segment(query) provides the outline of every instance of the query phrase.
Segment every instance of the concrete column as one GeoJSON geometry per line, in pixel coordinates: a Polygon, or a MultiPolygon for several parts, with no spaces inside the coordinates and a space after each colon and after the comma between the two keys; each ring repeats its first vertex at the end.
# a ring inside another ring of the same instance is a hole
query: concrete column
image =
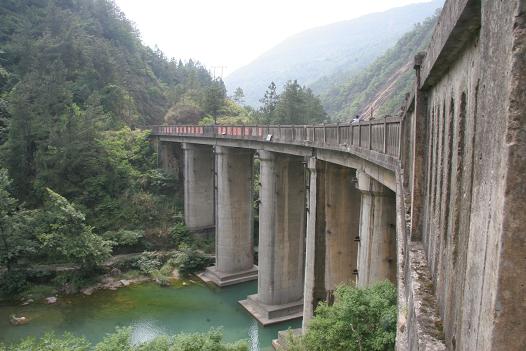
{"type": "Polygon", "coordinates": [[[306,260],[305,265],[304,303],[303,308],[303,329],[305,329],[309,321],[313,316],[315,308],[319,302],[325,300],[325,193],[325,162],[320,161],[313,157],[309,159],[308,165],[309,175],[308,203],[307,208],[306,260]]]}
{"type": "Polygon", "coordinates": [[[304,307],[303,318],[303,327],[305,328],[310,320],[319,301],[327,299],[340,283],[355,281],[354,271],[357,267],[357,258],[358,250],[356,240],[359,232],[360,200],[360,193],[353,187],[354,170],[337,165],[311,159],[309,163],[310,178],[309,210],[307,220],[307,239],[304,307]]]}
{"type": "Polygon", "coordinates": [[[303,306],[305,211],[305,172],[303,162],[303,158],[265,151],[259,151],[261,188],[260,193],[261,201],[259,215],[259,237],[258,292],[254,295],[250,295],[247,299],[239,302],[261,323],[266,325],[302,317],[303,306]]]}
{"type": "Polygon", "coordinates": [[[184,217],[187,228],[192,231],[203,230],[214,226],[214,160],[213,151],[211,146],[185,143],[183,145],[185,165],[184,170],[184,217]]]}
{"type": "Polygon", "coordinates": [[[362,287],[366,287],[383,280],[389,280],[396,284],[396,233],[395,229],[396,217],[396,206],[394,193],[378,182],[363,172],[357,172],[358,183],[358,187],[362,194],[361,208],[359,253],[358,262],[358,286],[362,287]]]}
{"type": "Polygon", "coordinates": [[[355,189],[352,180],[355,176],[355,172],[353,169],[329,163],[327,163],[326,172],[325,206],[326,226],[325,230],[326,238],[325,289],[329,292],[333,292],[340,283],[355,283],[356,279],[354,272],[357,268],[357,264],[358,246],[356,240],[359,235],[360,207],[360,192],[355,189]]]}
{"type": "Polygon", "coordinates": [[[205,281],[210,281],[219,286],[224,286],[257,279],[257,268],[254,264],[253,241],[253,152],[249,150],[219,146],[216,146],[217,193],[216,198],[216,265],[207,269],[201,276],[205,281]]]}
{"type": "Polygon", "coordinates": [[[160,167],[167,172],[175,176],[177,181],[183,176],[181,168],[183,164],[183,159],[181,149],[181,144],[173,142],[164,142],[157,140],[157,145],[156,147],[158,155],[158,162],[160,167]]]}

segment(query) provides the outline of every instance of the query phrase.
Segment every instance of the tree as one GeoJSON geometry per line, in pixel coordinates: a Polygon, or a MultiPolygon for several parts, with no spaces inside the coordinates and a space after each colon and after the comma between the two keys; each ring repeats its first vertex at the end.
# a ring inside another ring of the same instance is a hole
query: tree
{"type": "Polygon", "coordinates": [[[226,94],[226,89],[223,82],[220,78],[216,78],[211,84],[206,91],[205,100],[205,111],[214,117],[214,121],[218,116],[219,112],[225,102],[226,94]]]}
{"type": "Polygon", "coordinates": [[[25,210],[20,208],[17,200],[10,194],[9,189],[11,182],[5,169],[0,169],[0,266],[6,267],[8,272],[17,267],[21,258],[27,259],[35,253],[37,249],[37,244],[32,234],[31,225],[34,218],[34,212],[25,210]]]}
{"type": "Polygon", "coordinates": [[[397,310],[396,302],[397,296],[395,286],[388,282],[383,282],[366,289],[356,288],[352,286],[341,286],[335,291],[335,303],[331,306],[326,303],[322,303],[317,307],[315,317],[310,321],[308,330],[303,339],[305,350],[314,351],[332,350],[337,351],[385,351],[394,349],[396,334],[397,310]]]}
{"type": "Polygon", "coordinates": [[[240,105],[243,105],[245,101],[245,96],[243,91],[241,87],[238,87],[234,92],[234,94],[232,98],[233,101],[240,105]]]}
{"type": "Polygon", "coordinates": [[[89,269],[100,264],[111,255],[111,243],[105,240],[93,233],[93,228],[86,224],[84,214],[78,210],[63,197],[50,189],[47,189],[48,195],[43,212],[39,219],[36,230],[36,236],[39,242],[42,252],[55,261],[63,260],[69,263],[79,264],[83,269],[89,269]]]}
{"type": "Polygon", "coordinates": [[[280,124],[306,124],[319,123],[325,121],[327,116],[321,105],[319,98],[315,96],[309,88],[300,86],[296,80],[290,81],[285,85],[283,93],[280,95],[272,115],[272,122],[280,124]]]}
{"type": "Polygon", "coordinates": [[[279,99],[279,95],[277,93],[277,88],[274,82],[271,82],[266,91],[263,98],[259,100],[262,105],[259,110],[259,111],[262,116],[263,121],[267,124],[273,123],[274,117],[274,112],[276,108],[279,99]]]}

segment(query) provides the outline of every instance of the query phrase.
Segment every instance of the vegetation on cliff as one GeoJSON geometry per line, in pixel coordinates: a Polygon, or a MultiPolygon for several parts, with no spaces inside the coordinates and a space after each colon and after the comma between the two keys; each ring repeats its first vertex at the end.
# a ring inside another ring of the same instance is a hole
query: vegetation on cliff
{"type": "Polygon", "coordinates": [[[409,92],[414,81],[413,61],[416,54],[428,45],[438,14],[415,25],[413,29],[401,37],[395,45],[366,68],[360,71],[350,71],[345,74],[340,73],[325,77],[317,82],[312,84],[311,88],[320,95],[323,106],[332,120],[349,121],[355,116],[365,114],[380,117],[388,114],[396,115],[404,103],[405,95],[409,92]]]}

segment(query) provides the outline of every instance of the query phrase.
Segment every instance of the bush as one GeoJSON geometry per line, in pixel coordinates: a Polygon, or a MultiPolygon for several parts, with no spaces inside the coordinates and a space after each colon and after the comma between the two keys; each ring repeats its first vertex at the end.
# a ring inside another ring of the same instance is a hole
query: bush
{"type": "Polygon", "coordinates": [[[205,269],[205,268],[213,263],[213,259],[206,256],[201,252],[191,248],[186,245],[182,245],[179,251],[175,253],[174,262],[175,266],[183,277],[186,277],[194,273],[199,272],[205,269]]]}
{"type": "Polygon", "coordinates": [[[11,271],[6,271],[0,280],[0,292],[7,296],[15,295],[20,293],[28,288],[28,276],[27,272],[20,270],[13,270],[11,271]]]}
{"type": "Polygon", "coordinates": [[[381,282],[369,288],[363,289],[345,285],[338,287],[335,293],[335,303],[331,307],[325,303],[321,303],[316,310],[316,315],[311,321],[303,340],[306,350],[315,351],[333,350],[338,351],[358,351],[362,350],[379,351],[393,350],[395,345],[397,312],[396,300],[397,296],[395,286],[388,282],[381,282]]]}
{"type": "Polygon", "coordinates": [[[193,244],[192,243],[192,239],[189,232],[186,227],[183,223],[176,223],[170,232],[170,235],[172,239],[173,244],[177,247],[184,244],[189,245],[193,244]]]}
{"type": "Polygon", "coordinates": [[[78,337],[71,335],[73,334],[66,333],[61,337],[56,337],[52,332],[39,339],[32,338],[28,338],[15,345],[6,346],[0,345],[0,351],[89,351],[91,348],[89,342],[83,337],[78,337]]]}
{"type": "Polygon", "coordinates": [[[104,339],[93,347],[82,337],[76,337],[67,333],[62,337],[57,337],[53,334],[47,334],[40,339],[28,338],[16,344],[8,346],[0,345],[0,351],[86,351],[90,350],[101,351],[167,351],[171,350],[184,351],[249,351],[248,345],[245,341],[241,341],[231,344],[224,343],[221,331],[213,329],[207,333],[193,333],[189,334],[183,333],[172,337],[166,336],[159,336],[152,340],[139,345],[133,345],[131,341],[132,328],[117,328],[115,332],[107,335],[104,339]]]}
{"type": "Polygon", "coordinates": [[[137,265],[139,269],[143,272],[147,274],[151,274],[153,271],[158,270],[161,266],[162,263],[156,254],[152,252],[144,252],[137,261],[137,265]]]}
{"type": "Polygon", "coordinates": [[[122,229],[117,231],[108,231],[103,234],[104,239],[112,241],[115,245],[122,246],[132,246],[138,244],[144,236],[144,232],[141,230],[126,230],[122,229]]]}

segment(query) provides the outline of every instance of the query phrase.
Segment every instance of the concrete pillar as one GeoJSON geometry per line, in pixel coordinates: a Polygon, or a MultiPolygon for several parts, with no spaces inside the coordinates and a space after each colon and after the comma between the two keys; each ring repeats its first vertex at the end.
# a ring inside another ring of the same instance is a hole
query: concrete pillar
{"type": "Polygon", "coordinates": [[[310,320],[319,301],[327,299],[340,283],[355,281],[354,273],[357,267],[357,258],[358,250],[356,241],[359,231],[360,201],[360,193],[353,187],[354,170],[346,167],[311,159],[309,163],[310,177],[309,201],[307,223],[305,286],[303,321],[304,329],[310,320]]]}
{"type": "Polygon", "coordinates": [[[213,151],[211,146],[185,143],[183,145],[185,165],[184,166],[184,217],[187,228],[192,231],[200,230],[210,228],[214,226],[214,160],[213,151]]]}
{"type": "Polygon", "coordinates": [[[207,269],[201,276],[203,280],[212,282],[219,286],[224,286],[257,279],[257,268],[254,264],[253,239],[253,154],[251,150],[219,146],[216,146],[215,152],[216,156],[217,183],[216,208],[216,265],[207,269]]]}
{"type": "Polygon", "coordinates": [[[361,208],[359,253],[358,260],[358,286],[362,287],[366,287],[383,280],[389,280],[396,284],[396,233],[395,229],[396,217],[396,206],[394,193],[380,183],[373,179],[363,172],[357,172],[358,184],[358,189],[362,192],[361,208]]]}
{"type": "Polygon", "coordinates": [[[183,176],[181,169],[183,164],[183,156],[181,150],[181,144],[173,142],[163,142],[157,139],[156,144],[157,142],[156,148],[158,156],[158,163],[161,168],[168,173],[174,176],[178,182],[183,176]]]}
{"type": "Polygon", "coordinates": [[[259,151],[261,188],[260,193],[261,201],[259,215],[259,239],[258,290],[257,294],[248,296],[247,300],[239,301],[261,324],[266,325],[302,317],[303,306],[305,221],[305,172],[303,162],[303,158],[265,151],[259,151]]]}
{"type": "Polygon", "coordinates": [[[326,226],[325,230],[326,234],[326,241],[325,248],[326,252],[325,275],[325,289],[329,292],[333,292],[340,283],[355,283],[356,279],[354,272],[357,268],[357,264],[358,246],[356,240],[359,235],[360,209],[360,193],[352,183],[352,179],[356,177],[353,169],[329,163],[327,163],[326,172],[325,205],[326,226]]]}

